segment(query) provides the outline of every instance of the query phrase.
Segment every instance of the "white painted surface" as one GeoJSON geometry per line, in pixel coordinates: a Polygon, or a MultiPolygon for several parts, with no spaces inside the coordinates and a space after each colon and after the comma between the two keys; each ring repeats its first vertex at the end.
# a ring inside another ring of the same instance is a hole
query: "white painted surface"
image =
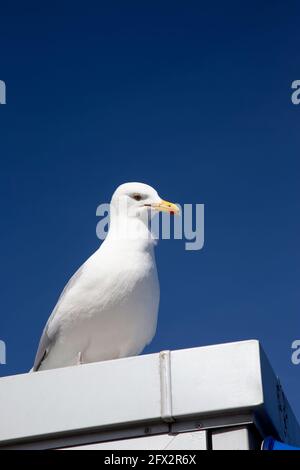
{"type": "Polygon", "coordinates": [[[254,407],[263,403],[263,396],[260,369],[259,342],[251,341],[225,344],[221,347],[217,345],[201,348],[173,351],[171,360],[172,368],[172,392],[173,416],[178,417],[197,414],[200,410],[208,413],[217,411],[219,412],[248,407],[254,407]]]}
{"type": "Polygon", "coordinates": [[[175,435],[165,434],[153,436],[148,436],[137,438],[101,443],[97,443],[83,446],[71,447],[65,450],[71,449],[72,450],[207,450],[206,439],[206,431],[197,431],[195,432],[188,432],[175,435]]]}
{"type": "Polygon", "coordinates": [[[142,437],[146,427],[161,425],[166,420],[174,430],[190,421],[191,426],[187,431],[203,428],[216,419],[216,426],[244,423],[237,418],[246,413],[250,416],[254,415],[266,424],[269,433],[274,432],[268,424],[271,420],[280,434],[284,424],[291,443],[300,445],[300,432],[298,424],[287,402],[284,411],[288,418],[283,422],[277,399],[277,383],[275,374],[262,354],[257,341],[245,341],[198,348],[167,352],[105,362],[8,377],[0,379],[0,445],[31,443],[47,439],[50,447],[57,447],[57,438],[72,439],[72,445],[83,442],[90,444],[96,440],[79,440],[92,432],[109,433],[111,439],[130,438],[130,429],[139,428],[142,437]]]}
{"type": "Polygon", "coordinates": [[[228,430],[225,429],[223,430],[212,431],[212,446],[213,450],[250,450],[250,442],[249,431],[247,427],[243,427],[245,428],[240,428],[228,430]]]}
{"type": "Polygon", "coordinates": [[[160,384],[158,354],[58,369],[15,376],[0,379],[0,441],[29,437],[34,438],[38,436],[55,434],[61,432],[99,427],[120,423],[146,421],[150,419],[160,419],[160,384]]]}

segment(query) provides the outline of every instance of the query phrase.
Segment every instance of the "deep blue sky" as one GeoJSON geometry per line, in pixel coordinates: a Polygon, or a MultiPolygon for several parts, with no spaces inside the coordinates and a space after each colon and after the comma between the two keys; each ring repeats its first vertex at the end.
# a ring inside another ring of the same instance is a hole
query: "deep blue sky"
{"type": "Polygon", "coordinates": [[[285,387],[289,399],[300,419],[300,366],[291,365],[291,342],[300,338],[300,307],[299,136],[300,108],[291,103],[291,81],[300,79],[299,30],[300,3],[293,1],[205,2],[151,1],[139,2],[14,2],[13,6],[1,5],[0,47],[1,51],[0,78],[7,84],[7,105],[0,106],[1,222],[1,303],[0,336],[7,344],[7,366],[0,365],[0,375],[20,373],[31,368],[41,331],[64,285],[73,272],[98,246],[95,211],[99,203],[108,201],[116,186],[127,181],[142,181],[153,185],[164,198],[182,203],[205,203],[205,248],[200,251],[185,251],[183,241],[162,241],[156,250],[162,293],[157,335],[147,352],[255,338],[260,340],[285,387]]]}

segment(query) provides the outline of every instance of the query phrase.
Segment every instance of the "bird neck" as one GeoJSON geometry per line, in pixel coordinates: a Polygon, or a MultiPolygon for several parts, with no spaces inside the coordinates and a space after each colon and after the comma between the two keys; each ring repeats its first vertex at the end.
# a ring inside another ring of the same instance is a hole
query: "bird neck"
{"type": "Polygon", "coordinates": [[[110,226],[109,231],[107,236],[107,240],[113,241],[114,240],[119,242],[125,244],[127,248],[132,247],[133,249],[148,250],[152,250],[156,243],[152,233],[151,232],[148,221],[138,217],[132,217],[124,216],[120,214],[112,214],[110,221],[110,226]]]}

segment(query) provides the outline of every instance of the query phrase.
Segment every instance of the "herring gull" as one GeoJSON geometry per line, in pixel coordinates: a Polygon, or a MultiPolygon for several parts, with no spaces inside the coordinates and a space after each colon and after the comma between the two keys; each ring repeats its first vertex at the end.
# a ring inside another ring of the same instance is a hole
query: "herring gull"
{"type": "Polygon", "coordinates": [[[151,215],[158,210],[176,214],[180,211],[177,206],[161,199],[155,189],[143,183],[125,183],[118,187],[112,197],[110,205],[110,226],[107,236],[99,248],[78,270],[69,281],[62,292],[54,309],[45,327],[41,338],[32,371],[38,371],[138,355],[153,338],[156,328],[160,293],[154,251],[155,243],[148,224],[151,215]]]}

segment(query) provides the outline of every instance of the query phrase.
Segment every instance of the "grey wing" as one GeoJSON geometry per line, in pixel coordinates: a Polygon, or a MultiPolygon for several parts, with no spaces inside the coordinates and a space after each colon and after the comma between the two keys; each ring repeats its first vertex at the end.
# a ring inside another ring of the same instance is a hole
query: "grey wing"
{"type": "Polygon", "coordinates": [[[75,273],[68,282],[62,292],[55,307],[50,316],[43,331],[39,344],[33,366],[32,371],[38,371],[39,368],[44,359],[47,355],[56,337],[57,331],[52,332],[50,336],[49,331],[49,326],[57,311],[61,303],[67,292],[71,289],[81,276],[84,267],[84,263],[75,273]]]}

